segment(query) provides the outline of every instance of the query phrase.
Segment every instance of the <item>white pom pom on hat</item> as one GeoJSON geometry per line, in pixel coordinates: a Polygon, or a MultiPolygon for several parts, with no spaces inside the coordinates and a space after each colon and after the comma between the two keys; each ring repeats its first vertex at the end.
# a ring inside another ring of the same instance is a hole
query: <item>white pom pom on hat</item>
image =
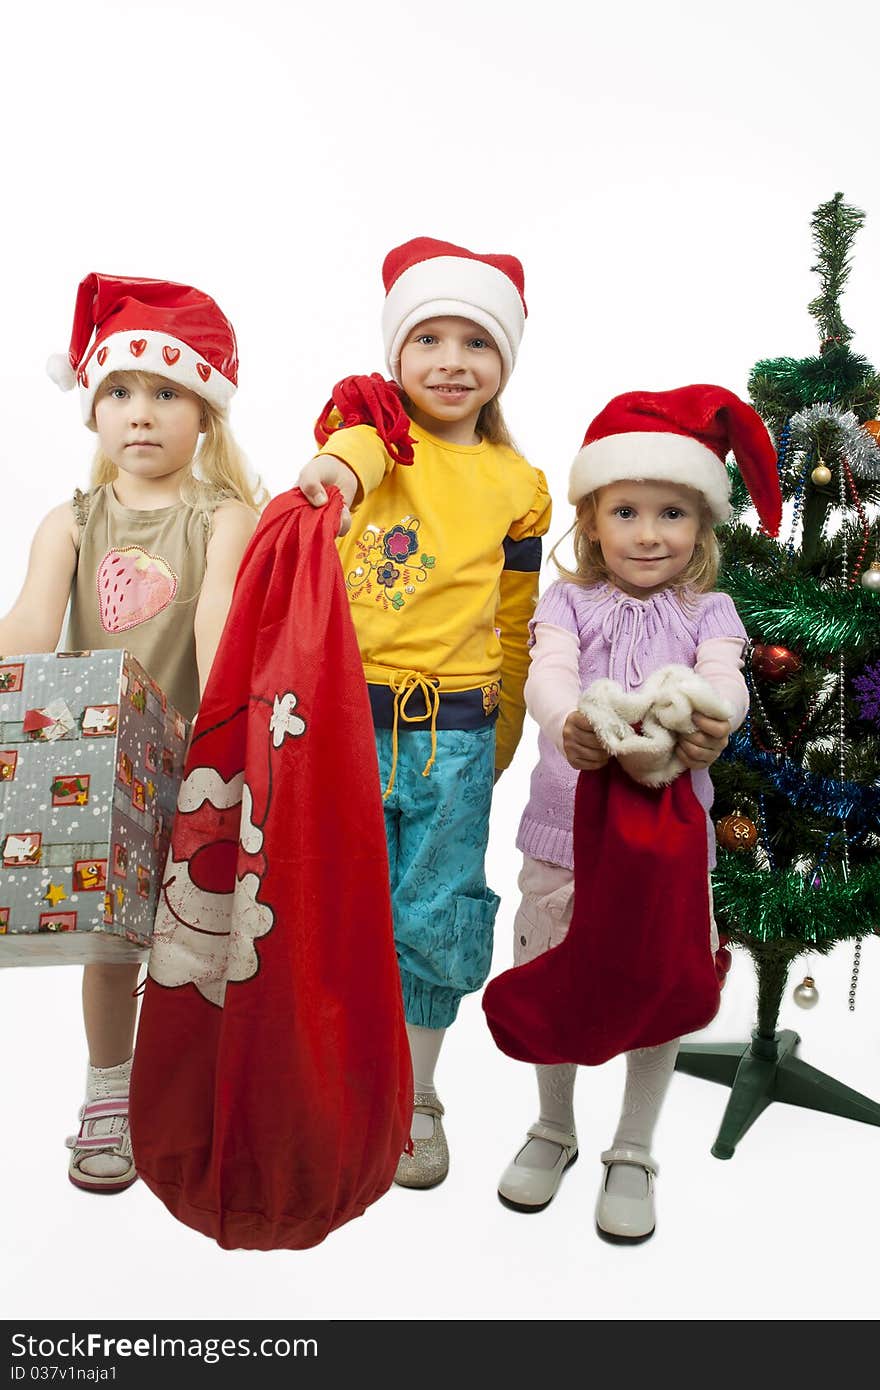
{"type": "Polygon", "coordinates": [[[73,369],[66,354],[60,353],[54,353],[48,359],[46,365],[46,371],[51,380],[63,391],[71,391],[76,384],[76,377],[73,369]]]}

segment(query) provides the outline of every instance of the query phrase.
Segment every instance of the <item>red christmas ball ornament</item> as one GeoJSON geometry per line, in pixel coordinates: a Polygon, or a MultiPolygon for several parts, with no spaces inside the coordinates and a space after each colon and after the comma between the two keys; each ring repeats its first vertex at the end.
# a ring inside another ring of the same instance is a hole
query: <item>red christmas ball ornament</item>
{"type": "Polygon", "coordinates": [[[801,669],[802,662],[799,656],[780,645],[758,645],[753,646],[751,661],[754,672],[765,679],[775,682],[780,682],[789,678],[801,669]]]}
{"type": "Polygon", "coordinates": [[[752,848],[757,841],[758,835],[756,826],[750,819],[739,812],[735,812],[720,819],[716,824],[716,830],[718,841],[724,848],[735,851],[746,851],[752,848]]]}

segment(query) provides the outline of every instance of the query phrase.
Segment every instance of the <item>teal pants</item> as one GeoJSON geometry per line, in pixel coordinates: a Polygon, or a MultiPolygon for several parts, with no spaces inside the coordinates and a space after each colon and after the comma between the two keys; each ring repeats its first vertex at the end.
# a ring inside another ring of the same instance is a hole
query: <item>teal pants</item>
{"type": "MultiPolygon", "coordinates": [[[[395,936],[407,1022],[429,1028],[445,1028],[454,1021],[461,997],[482,987],[490,969],[494,922],[500,898],[486,886],[484,858],[487,845],[494,770],[495,726],[476,730],[438,730],[436,759],[427,778],[422,773],[431,755],[431,734],[422,730],[401,730],[393,789],[384,804],[395,936]]],[[[387,785],[392,763],[391,729],[376,729],[382,788],[387,785]]]]}

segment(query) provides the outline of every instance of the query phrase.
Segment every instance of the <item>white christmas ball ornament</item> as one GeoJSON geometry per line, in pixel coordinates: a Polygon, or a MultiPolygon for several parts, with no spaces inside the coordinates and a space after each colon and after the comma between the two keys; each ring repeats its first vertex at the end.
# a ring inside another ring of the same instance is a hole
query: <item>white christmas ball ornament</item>
{"type": "Polygon", "coordinates": [[[801,1009],[811,1009],[816,1006],[819,1001],[819,993],[815,986],[813,977],[807,975],[802,982],[793,990],[793,1000],[801,1009]]]}
{"type": "Polygon", "coordinates": [[[876,560],[861,574],[860,582],[863,587],[871,592],[880,593],[880,561],[876,560]]]}

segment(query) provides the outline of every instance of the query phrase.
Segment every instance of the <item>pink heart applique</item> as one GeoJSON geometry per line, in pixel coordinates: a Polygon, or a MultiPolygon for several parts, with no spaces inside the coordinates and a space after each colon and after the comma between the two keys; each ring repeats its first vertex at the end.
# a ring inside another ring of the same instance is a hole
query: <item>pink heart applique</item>
{"type": "Polygon", "coordinates": [[[126,631],[148,620],[164,610],[173,601],[178,585],[178,578],[162,558],[148,553],[137,545],[120,549],[112,548],[103,558],[97,572],[97,584],[101,624],[106,632],[115,633],[126,631]]]}
{"type": "Polygon", "coordinates": [[[198,373],[203,382],[207,382],[212,370],[209,365],[200,362],[196,364],[198,373]]]}
{"type": "Polygon", "coordinates": [[[145,350],[147,344],[146,339],[143,338],[130,341],[130,349],[132,354],[137,357],[141,356],[145,350]]]}
{"type": "Polygon", "coordinates": [[[164,360],[169,365],[174,365],[178,360],[180,356],[180,348],[165,345],[162,350],[164,360]]]}

